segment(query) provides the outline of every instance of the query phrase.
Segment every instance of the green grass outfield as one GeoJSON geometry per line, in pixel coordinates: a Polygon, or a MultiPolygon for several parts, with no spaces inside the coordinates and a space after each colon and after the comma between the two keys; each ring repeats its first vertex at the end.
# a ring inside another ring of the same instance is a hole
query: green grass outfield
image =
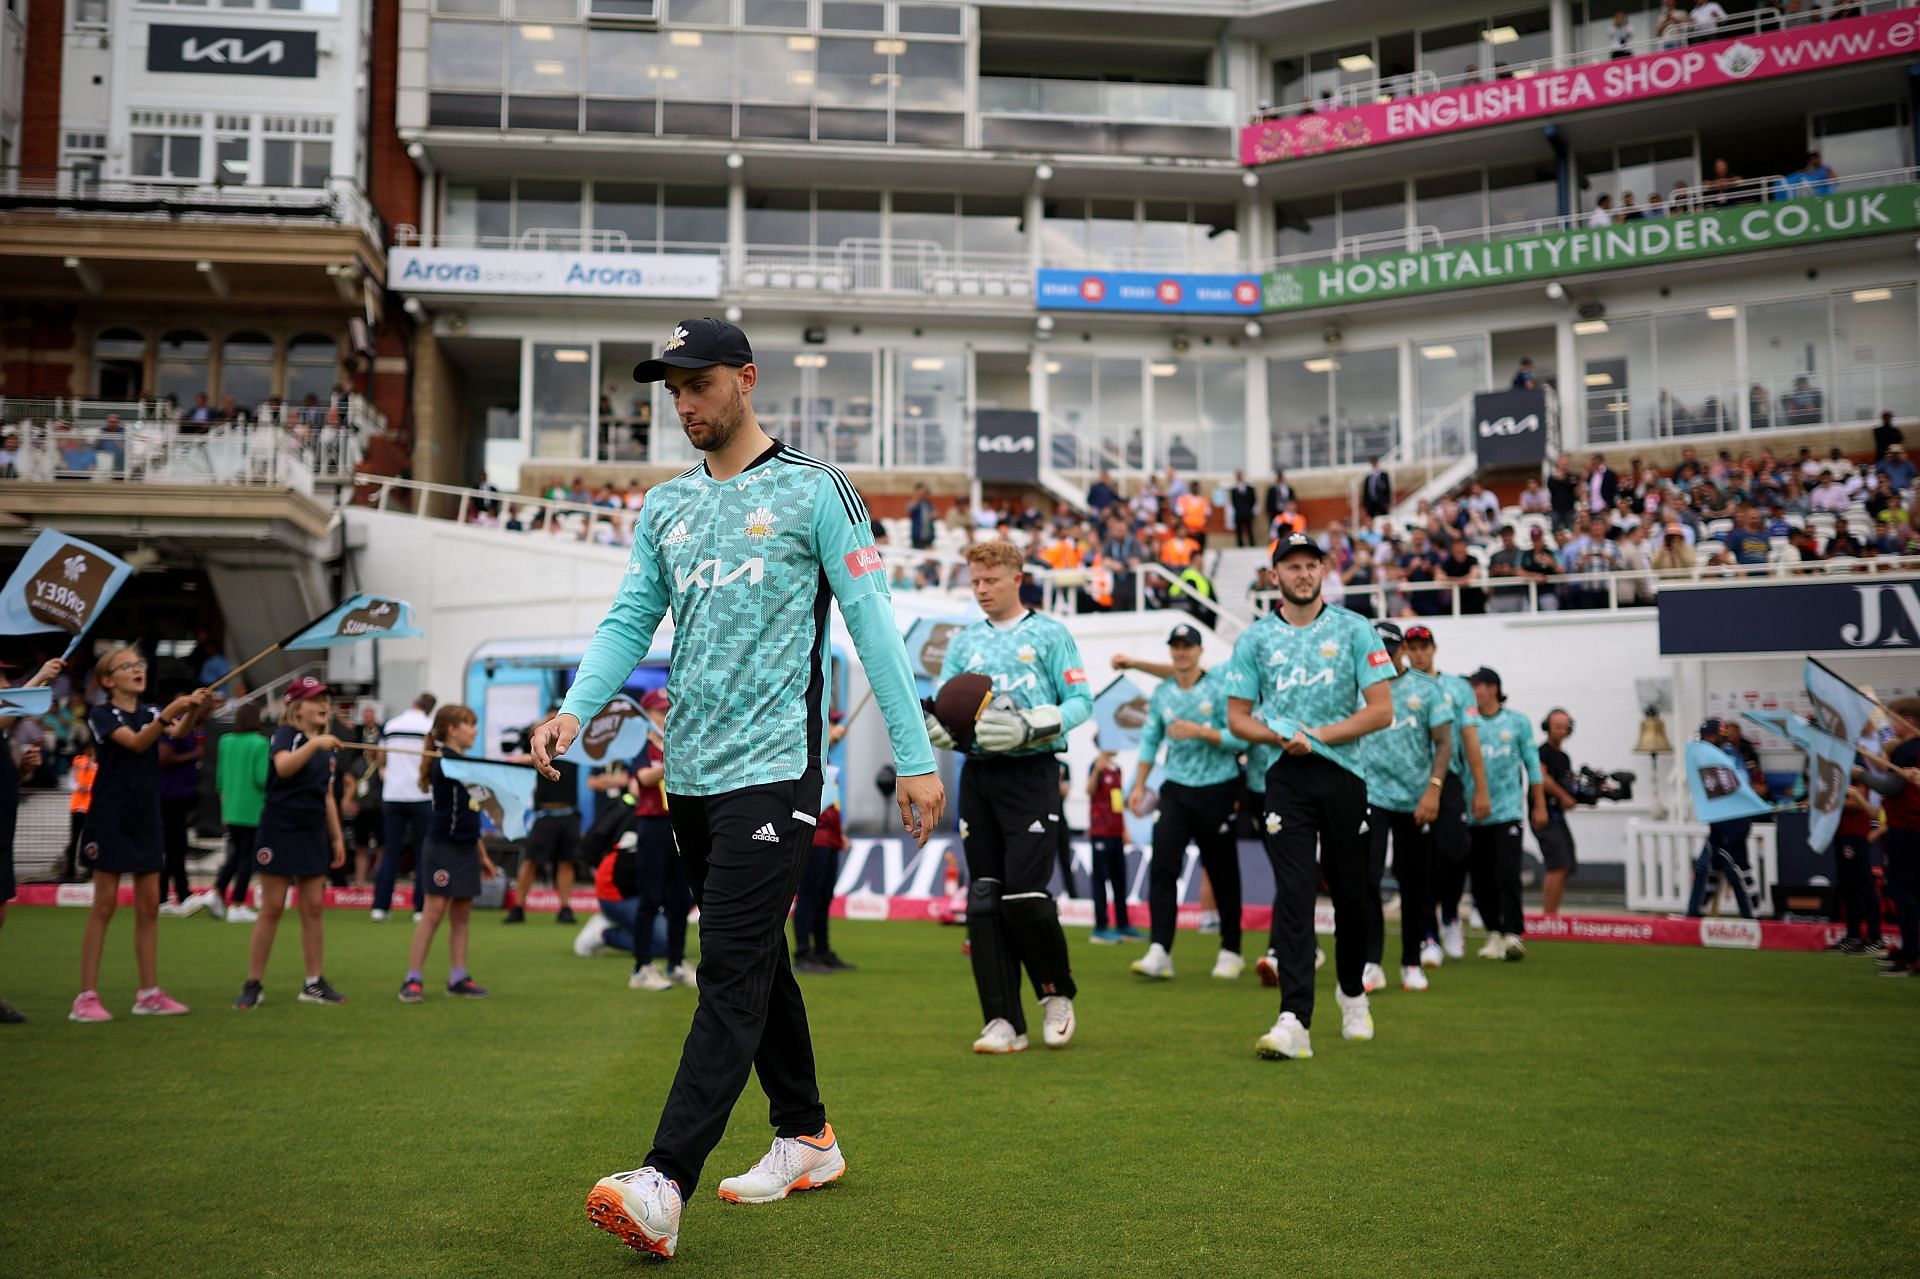
{"type": "MultiPolygon", "coordinates": [[[[1251,1051],[1277,1004],[1254,980],[1210,982],[1211,939],[1181,936],[1177,982],[1149,985],[1125,971],[1135,948],[1094,947],[1070,931],[1081,993],[1079,1037],[1062,1053],[1037,1047],[1021,1057],[977,1059],[966,1050],[980,1022],[957,931],[928,924],[836,924],[835,942],[861,971],[806,979],[823,1089],[851,1167],[836,1187],[765,1207],[720,1204],[713,1187],[765,1150],[765,1099],[751,1082],[685,1218],[674,1274],[797,1278],[910,1275],[1474,1276],[1911,1275],[1920,1272],[1913,1149],[1920,1136],[1920,982],[1877,980],[1867,960],[1812,954],[1540,943],[1523,965],[1467,960],[1439,971],[1430,994],[1377,994],[1375,1043],[1343,1044],[1326,969],[1311,1062],[1261,1062],[1251,1051]]],[[[289,919],[258,1012],[234,1013],[248,930],[199,917],[161,921],[161,975],[191,1017],[133,1019],[129,913],[116,918],[103,980],[113,1024],[68,1024],[83,911],[15,908],[0,936],[0,987],[33,1021],[0,1029],[0,1273],[24,1276],[623,1276],[653,1265],[587,1225],[582,1201],[596,1177],[640,1163],[675,1064],[694,995],[628,992],[620,958],[578,959],[547,916],[518,929],[479,917],[473,971],[495,994],[484,1004],[444,999],[444,942],[420,1007],[395,1002],[409,926],[330,911],[328,975],[351,999],[340,1009],[296,1004],[298,941],[289,919]]]]}

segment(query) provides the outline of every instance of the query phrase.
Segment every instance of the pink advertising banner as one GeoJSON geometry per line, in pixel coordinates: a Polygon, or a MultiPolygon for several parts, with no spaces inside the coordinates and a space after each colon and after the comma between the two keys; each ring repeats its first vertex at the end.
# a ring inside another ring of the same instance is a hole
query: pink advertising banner
{"type": "Polygon", "coordinates": [[[1920,9],[1906,8],[1854,18],[1697,44],[1686,48],[1418,95],[1390,102],[1263,122],[1246,128],[1241,139],[1241,162],[1251,166],[1464,131],[1885,58],[1920,55],[1920,9]]]}

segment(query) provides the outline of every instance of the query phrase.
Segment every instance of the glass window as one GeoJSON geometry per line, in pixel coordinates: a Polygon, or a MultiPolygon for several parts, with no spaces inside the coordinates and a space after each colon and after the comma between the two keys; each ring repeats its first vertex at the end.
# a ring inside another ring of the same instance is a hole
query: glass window
{"type": "Polygon", "coordinates": [[[511,182],[505,179],[450,181],[446,188],[446,203],[443,234],[454,241],[505,238],[512,234],[511,182]]]}
{"type": "Polygon", "coordinates": [[[133,176],[195,180],[200,178],[201,139],[196,135],[134,133],[131,137],[131,167],[133,176]]]}
{"type": "Polygon", "coordinates": [[[1240,242],[1237,227],[1238,209],[1231,203],[1198,203],[1193,206],[1193,241],[1190,253],[1196,270],[1235,271],[1240,266],[1240,242]]]}
{"type": "Polygon", "coordinates": [[[1163,362],[1149,366],[1153,380],[1156,465],[1186,472],[1229,472],[1245,465],[1245,375],[1242,363],[1163,362]]]}
{"type": "Polygon", "coordinates": [[[1424,446],[1429,440],[1436,456],[1454,457],[1464,454],[1472,445],[1465,432],[1466,413],[1457,414],[1443,423],[1444,435],[1436,440],[1425,433],[1425,425],[1455,406],[1463,397],[1487,389],[1487,340],[1483,335],[1421,340],[1414,349],[1416,437],[1424,446]]]}
{"type": "Polygon", "coordinates": [[[216,139],[215,171],[213,180],[217,183],[231,184],[246,183],[249,178],[249,139],[245,136],[221,136],[216,139]]]}
{"type": "Polygon", "coordinates": [[[659,237],[659,194],[657,186],[651,183],[639,184],[596,182],[594,188],[592,214],[595,231],[620,231],[633,246],[655,246],[659,237]]]}
{"type": "Polygon", "coordinates": [[[1335,197],[1328,195],[1286,201],[1275,206],[1277,256],[1288,257],[1310,253],[1326,252],[1334,248],[1337,241],[1335,197]]]}
{"type": "Polygon", "coordinates": [[[1331,357],[1310,359],[1292,358],[1267,360],[1272,469],[1283,470],[1329,465],[1332,457],[1330,433],[1331,357]]]}
{"type": "Polygon", "coordinates": [[[1747,347],[1750,409],[1753,428],[1810,425],[1826,422],[1831,368],[1829,346],[1832,323],[1829,298],[1823,295],[1754,305],[1747,309],[1747,347]]]}
{"type": "Polygon", "coordinates": [[[268,138],[263,142],[263,182],[269,186],[292,186],[294,181],[297,142],[292,139],[268,138]]]}
{"type": "Polygon", "coordinates": [[[298,185],[304,188],[320,188],[326,186],[331,174],[331,142],[323,139],[306,139],[301,142],[298,178],[298,185]]]}
{"type": "Polygon", "coordinates": [[[743,25],[752,26],[806,29],[808,25],[808,0],[744,0],[744,18],[743,25]]]}
{"type": "Polygon", "coordinates": [[[246,409],[258,405],[272,394],[274,343],[268,335],[255,331],[247,331],[229,335],[222,344],[220,392],[222,396],[231,396],[239,407],[246,409]]]}
{"type": "Polygon", "coordinates": [[[182,407],[191,406],[196,395],[208,392],[210,344],[205,334],[194,329],[176,329],[168,332],[161,338],[157,351],[155,393],[162,398],[172,395],[182,407]]]}
{"type": "Polygon", "coordinates": [[[962,455],[959,446],[964,425],[965,357],[955,351],[942,353],[902,352],[895,353],[897,398],[894,410],[895,422],[894,465],[909,468],[940,468],[959,464],[962,455]]]}
{"type": "Polygon", "coordinates": [[[1907,167],[1912,163],[1912,138],[1906,102],[1878,104],[1816,114],[1813,118],[1813,137],[1825,163],[1840,174],[1852,175],[1881,172],[1907,167]]]}
{"type": "Polygon", "coordinates": [[[958,6],[914,4],[903,4],[897,6],[896,20],[899,32],[911,34],[958,35],[962,33],[962,11],[958,6]]]}
{"type": "Polygon", "coordinates": [[[429,81],[436,88],[497,89],[501,86],[506,27],[487,23],[434,21],[430,24],[429,81]]]}
{"type": "Polygon", "coordinates": [[[1184,269],[1190,258],[1192,235],[1190,206],[1186,202],[1144,201],[1141,208],[1141,221],[1139,227],[1139,243],[1143,264],[1164,264],[1169,268],[1184,269]]]}
{"type": "Polygon", "coordinates": [[[667,16],[675,23],[714,25],[726,25],[732,22],[733,0],[671,0],[667,16]]]}
{"type": "Polygon", "coordinates": [[[883,107],[887,104],[891,71],[887,55],[877,52],[875,46],[889,43],[868,38],[821,38],[818,43],[817,101],[824,105],[863,107],[883,107]]]}
{"type": "Polygon", "coordinates": [[[1652,326],[1647,317],[1630,317],[1587,323],[1588,333],[1576,332],[1577,366],[1582,374],[1588,443],[1597,444],[1652,438],[1655,433],[1656,413],[1663,401],[1654,376],[1652,326]],[[1605,327],[1595,332],[1594,323],[1603,323],[1605,327]]]}
{"type": "MultiPolygon", "coordinates": [[[[733,39],[741,97],[746,100],[805,104],[811,100],[815,76],[813,68],[813,38],[768,34],[742,34],[733,39]]],[[[799,136],[808,136],[804,127],[799,136]]]]}
{"type": "Polygon", "coordinates": [[[146,338],[141,331],[125,327],[114,327],[101,331],[94,340],[92,361],[95,393],[105,400],[132,400],[141,394],[147,386],[145,371],[146,338]]]}
{"type": "Polygon", "coordinates": [[[950,193],[896,192],[892,195],[891,236],[895,242],[931,242],[947,252],[959,248],[959,226],[956,197],[950,193]]]}
{"type": "Polygon", "coordinates": [[[1403,185],[1397,183],[1376,187],[1341,192],[1340,236],[1343,241],[1365,236],[1386,236],[1396,232],[1403,232],[1406,226],[1405,192],[1403,185]]]}
{"type": "Polygon", "coordinates": [[[581,28],[543,24],[526,24],[508,28],[507,60],[508,86],[511,92],[550,95],[577,93],[581,87],[581,28]]]}
{"type": "Polygon", "coordinates": [[[533,370],[531,404],[532,430],[531,456],[538,458],[587,458],[593,402],[591,350],[586,345],[536,343],[533,347],[533,370]]]}
{"type": "Polygon", "coordinates": [[[334,339],[319,333],[303,333],[292,339],[287,347],[285,403],[296,406],[308,403],[309,397],[316,406],[325,404],[337,379],[338,365],[338,346],[334,339]]]}
{"type": "Polygon", "coordinates": [[[1024,203],[1019,197],[963,194],[961,198],[960,247],[964,252],[1017,255],[1026,253],[1026,235],[1024,221],[1024,203]]]}
{"type": "Polygon", "coordinates": [[[650,97],[659,92],[657,34],[647,31],[634,31],[596,27],[586,45],[586,92],[590,94],[625,97],[650,97]]]}
{"type": "Polygon", "coordinates": [[[656,45],[660,63],[655,72],[662,96],[671,99],[699,101],[730,101],[734,95],[735,80],[733,62],[734,38],[733,33],[712,31],[674,31],[656,45]]]}
{"type": "MultiPolygon", "coordinates": [[[[1477,229],[1485,225],[1484,173],[1478,169],[1468,172],[1418,179],[1416,183],[1416,205],[1414,219],[1423,234],[1429,227],[1443,234],[1477,229]]],[[[1423,239],[1423,247],[1429,243],[1423,239]]]]}
{"type": "Polygon", "coordinates": [[[959,43],[915,41],[905,43],[904,48],[894,59],[896,93],[895,100],[898,107],[925,110],[963,111],[965,103],[965,65],[966,45],[959,43]]]}
{"type": "Polygon", "coordinates": [[[1103,458],[1117,454],[1123,466],[1135,470],[1145,465],[1144,430],[1145,412],[1142,383],[1142,361],[1131,359],[1102,359],[1097,360],[1096,379],[1099,434],[1103,458]]]}
{"type": "Polygon", "coordinates": [[[500,0],[434,0],[433,8],[440,13],[486,16],[498,16],[501,10],[500,0]]]}
{"type": "Polygon", "coordinates": [[[1913,353],[1920,350],[1920,318],[1913,285],[1862,289],[1836,295],[1832,301],[1837,370],[1828,420],[1838,422],[1875,422],[1881,410],[1908,405],[1920,398],[1913,353]]]}
{"type": "Polygon", "coordinates": [[[810,193],[804,190],[761,190],[748,190],[746,201],[746,240],[750,245],[773,246],[805,246],[811,244],[810,193]]]}
{"type": "Polygon", "coordinates": [[[1369,40],[1341,48],[1315,52],[1310,56],[1308,86],[1311,98],[1320,103],[1333,96],[1340,88],[1372,81],[1380,75],[1373,42],[1369,40]]]}
{"type": "Polygon", "coordinates": [[[1490,226],[1502,226],[1551,219],[1558,216],[1558,183],[1551,163],[1543,165],[1524,165],[1491,169],[1487,176],[1490,226]]]}
{"type": "Polygon", "coordinates": [[[1733,318],[1718,319],[1708,311],[1661,314],[1653,318],[1653,357],[1659,380],[1653,408],[1658,433],[1665,436],[1710,433],[1737,429],[1740,391],[1736,381],[1736,345],[1733,318]]]}
{"type": "Polygon", "coordinates": [[[513,0],[513,16],[525,18],[555,18],[571,20],[579,17],[580,11],[579,0],[513,0]]]}
{"type": "MultiPolygon", "coordinates": [[[[535,229],[560,232],[576,241],[582,222],[581,211],[582,194],[580,182],[521,179],[516,183],[515,234],[520,235],[535,229]]],[[[565,247],[565,240],[554,247],[565,247]]]]}
{"type": "Polygon", "coordinates": [[[501,95],[496,94],[434,92],[429,94],[428,103],[429,124],[437,126],[497,129],[501,127],[501,95]]]}
{"type": "Polygon", "coordinates": [[[667,185],[663,192],[662,231],[668,252],[680,245],[694,246],[700,251],[710,251],[714,245],[724,245],[727,240],[727,192],[725,187],[685,186],[667,185]]]}
{"type": "Polygon", "coordinates": [[[885,5],[864,0],[823,0],[821,8],[821,24],[824,29],[879,32],[885,30],[885,5]]]}
{"type": "Polygon", "coordinates": [[[762,379],[754,394],[756,412],[771,433],[793,443],[803,451],[841,465],[872,465],[876,463],[874,427],[874,355],[870,352],[813,349],[776,349],[756,353],[762,379]]]}
{"type": "Polygon", "coordinates": [[[814,242],[819,247],[833,248],[850,239],[878,240],[881,234],[880,193],[837,190],[821,190],[815,193],[816,206],[814,242]]]}
{"type": "Polygon", "coordinates": [[[1341,351],[1334,359],[1334,463],[1342,465],[1364,464],[1369,458],[1389,451],[1399,434],[1399,351],[1397,346],[1368,351],[1341,351]]]}

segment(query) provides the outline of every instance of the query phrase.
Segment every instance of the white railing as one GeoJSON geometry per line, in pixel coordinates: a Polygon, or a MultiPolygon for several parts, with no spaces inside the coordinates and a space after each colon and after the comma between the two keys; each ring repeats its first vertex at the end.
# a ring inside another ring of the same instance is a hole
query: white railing
{"type": "Polygon", "coordinates": [[[1235,124],[1233,93],[1229,89],[1199,86],[983,76],[978,78],[979,108],[981,115],[1140,122],[1231,127],[1235,124]]]}
{"type": "MultiPolygon", "coordinates": [[[[1693,881],[1693,866],[1706,840],[1707,826],[1691,822],[1653,822],[1636,819],[1628,821],[1628,845],[1626,903],[1630,911],[1682,913],[1689,904],[1693,881]]],[[[1757,915],[1772,915],[1772,887],[1777,878],[1776,828],[1763,823],[1752,826],[1748,839],[1749,860],[1757,887],[1753,908],[1757,915]]],[[[1708,909],[1723,916],[1736,911],[1731,891],[1723,883],[1719,894],[1709,900],[1708,909]]]]}
{"type": "Polygon", "coordinates": [[[370,402],[355,394],[336,398],[328,405],[286,405],[269,401],[225,423],[214,410],[209,420],[194,423],[190,413],[166,401],[104,401],[67,398],[0,397],[0,430],[20,432],[30,425],[57,433],[71,445],[85,439],[97,448],[116,445],[116,436],[138,433],[150,439],[170,429],[184,436],[205,438],[221,427],[277,431],[305,463],[316,481],[333,485],[350,481],[362,457],[365,437],[386,432],[386,419],[370,402]]]}
{"type": "Polygon", "coordinates": [[[814,291],[830,293],[895,294],[1007,300],[1025,305],[1032,297],[1032,275],[1028,257],[1018,254],[961,253],[929,241],[862,238],[850,238],[830,247],[744,245],[727,273],[732,288],[750,291],[814,291]]]}
{"type": "Polygon", "coordinates": [[[1585,443],[1598,446],[1750,431],[1761,432],[1784,428],[1836,428],[1876,422],[1883,408],[1911,404],[1920,393],[1920,362],[1902,362],[1840,369],[1836,371],[1752,376],[1743,390],[1735,377],[1651,387],[1585,386],[1585,443]]]}
{"type": "Polygon", "coordinates": [[[85,481],[199,485],[245,485],[289,489],[311,497],[315,489],[314,472],[306,450],[282,427],[224,424],[205,432],[190,431],[171,424],[140,423],[118,430],[25,422],[7,429],[17,441],[11,476],[0,467],[0,477],[32,481],[85,481]]]}
{"type": "Polygon", "coordinates": [[[331,177],[323,187],[274,187],[189,181],[97,179],[90,170],[61,169],[53,171],[0,168],[0,209],[36,209],[92,216],[200,220],[279,222],[309,220],[356,226],[377,238],[382,233],[378,215],[363,191],[351,177],[331,177]]]}

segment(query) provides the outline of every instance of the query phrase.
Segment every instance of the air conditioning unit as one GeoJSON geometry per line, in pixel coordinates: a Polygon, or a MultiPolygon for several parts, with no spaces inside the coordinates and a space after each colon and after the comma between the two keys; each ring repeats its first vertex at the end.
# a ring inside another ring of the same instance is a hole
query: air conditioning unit
{"type": "Polygon", "coordinates": [[[649,26],[658,23],[661,0],[586,0],[585,13],[590,25],[634,25],[649,26]]]}

